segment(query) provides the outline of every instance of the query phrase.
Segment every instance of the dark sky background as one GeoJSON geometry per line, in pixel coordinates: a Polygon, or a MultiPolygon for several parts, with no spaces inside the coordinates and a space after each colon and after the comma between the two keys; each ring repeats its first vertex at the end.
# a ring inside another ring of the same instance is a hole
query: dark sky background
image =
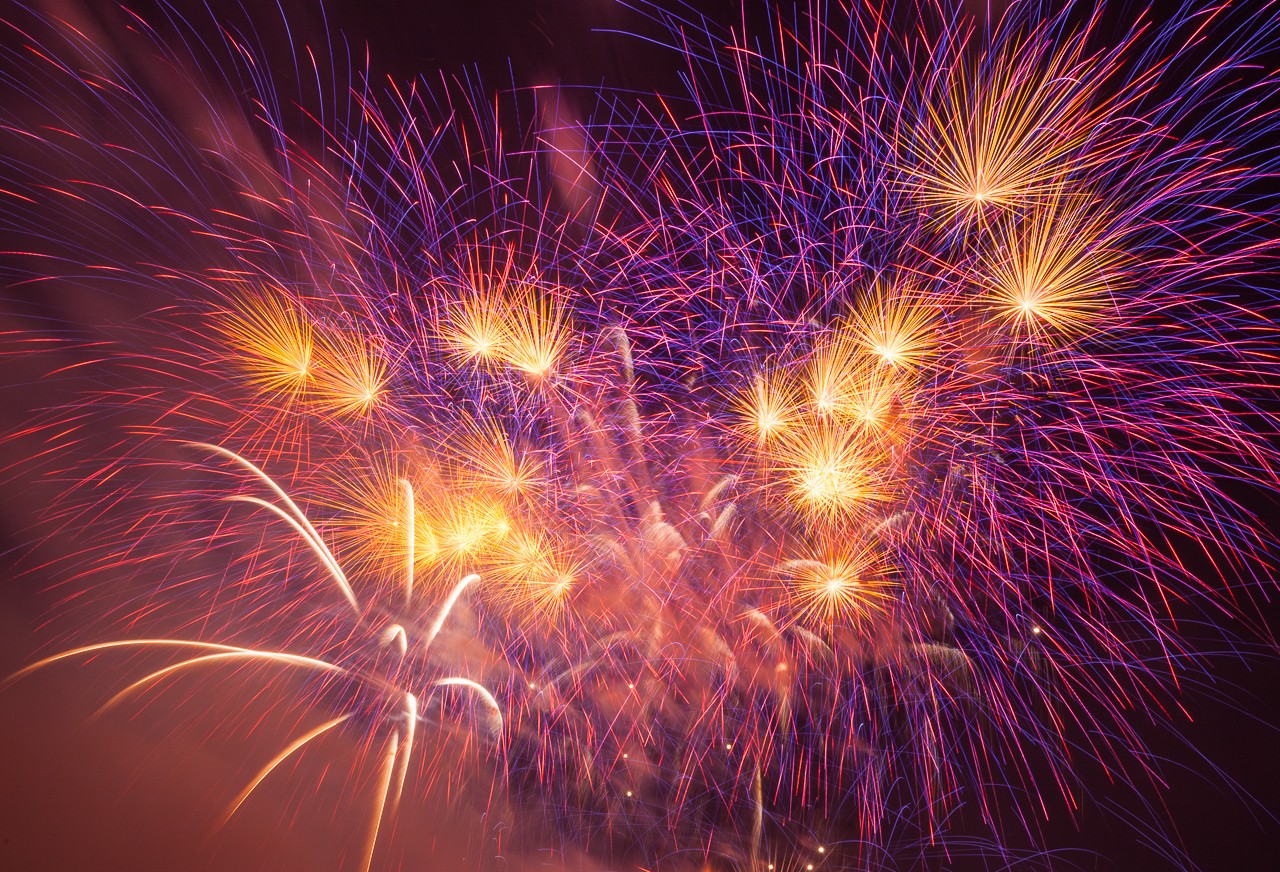
{"type": "MultiPolygon", "coordinates": [[[[336,858],[352,849],[348,821],[367,813],[346,787],[341,759],[331,769],[269,782],[264,791],[280,812],[246,817],[213,836],[210,821],[259,760],[270,753],[266,744],[219,733],[219,712],[245,714],[240,697],[211,698],[190,729],[174,731],[171,716],[154,706],[89,722],[86,715],[101,697],[102,665],[52,671],[0,692],[0,871],[212,869],[330,870],[340,868],[336,858]]],[[[294,42],[323,46],[325,32],[341,32],[358,57],[368,45],[374,72],[404,80],[419,74],[474,69],[490,88],[553,83],[608,86],[649,93],[678,91],[675,56],[632,37],[602,31],[646,32],[652,28],[641,16],[609,0],[397,0],[382,3],[328,0],[325,19],[311,1],[283,0],[294,42]]],[[[1216,689],[1189,688],[1183,702],[1191,716],[1182,727],[1194,750],[1154,729],[1145,731],[1154,754],[1167,757],[1168,785],[1154,797],[1166,806],[1190,858],[1207,872],[1276,868],[1280,829],[1266,811],[1280,811],[1280,740],[1277,731],[1280,666],[1275,659],[1220,658],[1215,665],[1216,689]]],[[[40,449],[38,438],[18,435],[0,446],[0,535],[13,567],[0,588],[0,674],[6,674],[58,642],[59,556],[77,545],[73,528],[55,529],[38,520],[62,487],[25,459],[40,449]],[[27,547],[35,536],[48,537],[42,547],[27,547]]],[[[1085,800],[1078,827],[1063,813],[1044,823],[1047,847],[1062,851],[1062,869],[1155,870],[1175,868],[1121,819],[1135,797],[1096,773],[1085,773],[1099,797],[1085,800]]],[[[162,289],[151,287],[125,293],[83,283],[8,291],[0,300],[0,331],[39,329],[92,339],[164,302],[162,289]]],[[[450,818],[427,798],[415,798],[402,813],[394,847],[377,862],[420,870],[477,868],[464,834],[475,822],[450,818]]],[[[70,399],[93,382],[91,377],[44,381],[49,358],[19,354],[11,343],[1,358],[0,430],[21,430],[37,409],[70,399]]],[[[105,3],[51,0],[46,7],[82,16],[113,34],[122,18],[105,3]]],[[[282,49],[289,44],[278,12],[265,3],[250,16],[265,47],[282,49]]],[[[700,1],[694,6],[727,25],[742,17],[737,3],[700,1]]],[[[227,20],[247,20],[234,3],[212,3],[227,20]]],[[[129,4],[150,20],[161,20],[151,2],[129,4]]],[[[192,26],[207,33],[208,19],[192,13],[192,26]]],[[[943,868],[989,868],[957,859],[943,868]]],[[[513,869],[540,868],[531,859],[513,869]]],[[[1276,606],[1267,617],[1276,626],[1276,606]]]]}

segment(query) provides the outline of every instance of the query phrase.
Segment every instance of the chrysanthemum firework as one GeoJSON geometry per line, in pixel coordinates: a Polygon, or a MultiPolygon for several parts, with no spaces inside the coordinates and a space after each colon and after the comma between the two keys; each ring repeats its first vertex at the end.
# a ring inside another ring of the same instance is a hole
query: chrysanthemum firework
{"type": "Polygon", "coordinates": [[[129,373],[116,388],[59,415],[49,431],[65,455],[97,462],[67,498],[97,577],[163,566],[155,591],[92,600],[131,629],[44,658],[24,670],[153,649],[171,656],[110,688],[105,707],[133,705],[166,686],[236,685],[290,713],[298,727],[228,799],[224,819],[255,812],[255,789],[297,758],[341,741],[363,749],[355,782],[370,801],[348,869],[377,867],[406,794],[437,791],[484,808],[496,839],[490,857],[547,845],[633,868],[868,868],[947,839],[961,817],[999,852],[1013,833],[1034,838],[1046,794],[1080,802],[1079,761],[1094,760],[1133,783],[1159,779],[1130,720],[1163,710],[1195,656],[1176,619],[1244,605],[1269,545],[1230,486],[1274,487],[1271,291],[1256,286],[1276,248],[1269,199],[1274,76],[1264,66],[1276,28],[1237,29],[1233,9],[1192,7],[1161,25],[1103,23],[1102,14],[1021,4],[984,26],[932,6],[917,21],[863,7],[771,15],[768,34],[719,35],[646,5],[687,64],[689,93],[648,100],[606,94],[595,123],[566,120],[541,92],[498,103],[449,80],[381,90],[364,83],[306,124],[279,110],[252,49],[226,31],[272,151],[250,150],[227,106],[201,104],[205,141],[183,141],[89,35],[51,21],[20,62],[57,77],[78,105],[121,112],[145,147],[104,145],[76,126],[9,126],[63,156],[61,181],[15,185],[12,215],[36,216],[44,198],[76,198],[164,229],[187,253],[151,267],[125,257],[109,263],[51,229],[61,261],[170,288],[178,304],[152,318],[141,354],[104,356],[129,373]],[[172,148],[210,191],[209,205],[142,189],[143,167],[172,148]],[[96,445],[92,429],[120,407],[150,415],[122,444],[96,445]]]}

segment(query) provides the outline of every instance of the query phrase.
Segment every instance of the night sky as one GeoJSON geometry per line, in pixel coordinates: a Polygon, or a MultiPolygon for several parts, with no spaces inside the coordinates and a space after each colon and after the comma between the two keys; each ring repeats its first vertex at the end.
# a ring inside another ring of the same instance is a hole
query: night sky
{"type": "MultiPolygon", "coordinates": [[[[39,872],[58,870],[326,870],[340,868],[335,858],[351,848],[347,814],[363,821],[366,810],[346,796],[342,760],[323,770],[267,784],[280,815],[247,817],[215,834],[210,824],[228,795],[272,743],[218,732],[219,710],[249,705],[233,691],[189,709],[192,729],[174,730],[172,713],[150,703],[88,722],[106,666],[96,663],[55,669],[0,691],[0,870],[39,872]]],[[[251,26],[278,66],[270,75],[293,88],[287,41],[316,46],[322,58],[327,33],[340,36],[356,67],[362,66],[366,45],[375,76],[403,80],[445,72],[471,78],[482,92],[538,85],[606,86],[643,94],[680,92],[676,55],[631,34],[656,32],[642,15],[610,0],[394,0],[379,3],[327,0],[325,16],[308,0],[281,0],[290,29],[268,3],[250,15],[220,0],[211,3],[221,21],[251,26]]],[[[41,410],[67,402],[101,383],[92,367],[47,379],[46,373],[93,358],[84,347],[125,333],[121,325],[167,303],[161,284],[132,288],[84,279],[11,287],[0,293],[0,430],[15,433],[0,444],[0,544],[7,569],[0,584],[0,675],[61,647],[68,637],[66,596],[76,590],[75,566],[62,559],[77,548],[76,525],[49,518],[64,484],[31,458],[42,450],[41,436],[22,432],[41,410]],[[77,347],[27,353],[32,336],[70,338],[77,347]]],[[[1186,741],[1138,724],[1169,781],[1163,792],[1142,785],[1138,792],[1165,805],[1190,859],[1207,872],[1273,868],[1280,837],[1280,689],[1280,660],[1255,641],[1256,655],[1216,657],[1213,687],[1188,686],[1181,700],[1189,716],[1173,714],[1186,741]]],[[[1124,820],[1126,809],[1137,809],[1135,795],[1094,767],[1080,775],[1091,788],[1076,825],[1052,799],[1043,839],[1065,870],[1175,870],[1124,820]]],[[[476,868],[462,843],[474,820],[447,814],[432,797],[413,797],[401,813],[394,844],[377,862],[410,869],[476,868]]],[[[124,16],[104,1],[52,0],[38,5],[94,23],[122,55],[130,51],[124,16]]],[[[21,165],[43,160],[39,152],[7,136],[0,139],[0,185],[21,165]]],[[[692,5],[715,21],[734,27],[743,17],[736,3],[699,1],[692,5]]],[[[151,243],[121,228],[87,230],[142,252],[151,243]]],[[[1278,517],[1274,499],[1245,489],[1238,497],[1265,517],[1278,517]]],[[[1002,867],[958,856],[941,868],[994,870],[1002,867]]],[[[34,268],[29,260],[6,253],[3,277],[34,268]]],[[[117,438],[135,424],[125,412],[104,425],[117,438]]],[[[129,3],[148,21],[163,22],[154,2],[129,3]]],[[[1259,629],[1225,624],[1223,635],[1257,639],[1259,629]]],[[[188,25],[198,33],[211,33],[208,16],[192,12],[188,25]]],[[[1271,627],[1280,626],[1280,602],[1260,606],[1271,627]]],[[[41,119],[46,108],[33,102],[16,110],[41,119]]],[[[143,591],[147,579],[129,579],[121,589],[143,591]]],[[[138,61],[140,79],[161,75],[138,61]]],[[[158,100],[165,102],[163,82],[153,79],[158,100]]],[[[907,858],[900,868],[933,868],[907,858]]],[[[767,21],[753,8],[749,26],[767,21]]]]}

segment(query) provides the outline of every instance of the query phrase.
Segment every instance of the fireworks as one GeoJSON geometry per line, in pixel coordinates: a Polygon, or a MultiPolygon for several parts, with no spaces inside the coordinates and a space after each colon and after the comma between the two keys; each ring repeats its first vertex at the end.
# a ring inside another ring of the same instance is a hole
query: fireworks
{"type": "MultiPolygon", "coordinates": [[[[697,31],[647,5],[687,62],[691,92],[604,111],[594,123],[538,112],[545,129],[522,127],[520,109],[452,83],[383,93],[363,83],[344,106],[302,126],[325,147],[307,151],[262,82],[252,105],[275,150],[261,155],[233,135],[237,114],[208,102],[209,141],[184,143],[90,36],[54,23],[45,49],[20,53],[91,105],[124,110],[146,137],[180,149],[200,179],[221,179],[217,207],[145,198],[126,183],[147,152],[100,144],[79,130],[9,128],[105,165],[112,184],[70,177],[51,193],[126,212],[188,242],[192,254],[156,266],[92,261],[93,269],[162,284],[178,304],[152,317],[143,355],[102,356],[130,373],[126,384],[55,416],[50,441],[96,464],[64,501],[69,517],[95,519],[83,552],[104,573],[160,576],[144,607],[121,597],[128,634],[59,651],[13,676],[144,650],[173,656],[113,686],[102,708],[128,707],[162,687],[213,681],[272,699],[300,725],[247,782],[230,786],[222,823],[255,811],[255,790],[326,741],[349,743],[370,805],[343,869],[379,869],[406,795],[472,796],[486,815],[488,867],[546,846],[624,868],[855,869],[947,841],[961,820],[999,855],[1016,833],[1033,838],[1051,802],[1080,803],[1079,760],[1095,760],[1134,783],[1159,781],[1131,722],[1163,708],[1195,659],[1175,625],[1190,610],[1240,607],[1269,546],[1257,522],[1228,496],[1230,481],[1274,487],[1271,290],[1252,286],[1276,252],[1270,202],[1255,191],[1274,171],[1269,28],[1233,33],[1231,9],[1190,10],[1160,27],[1102,28],[1101,17],[1019,4],[984,27],[933,8],[910,26],[863,6],[784,18],[767,41],[697,31]],[[85,420],[101,407],[146,409],[147,424],[104,452],[85,420]],[[1199,576],[1183,539],[1190,539],[1239,582],[1199,576]],[[72,75],[58,53],[96,58],[93,72],[72,75]]],[[[17,216],[35,214],[34,183],[7,193],[17,216]]],[[[255,53],[225,34],[237,62],[257,72],[255,53]]]]}

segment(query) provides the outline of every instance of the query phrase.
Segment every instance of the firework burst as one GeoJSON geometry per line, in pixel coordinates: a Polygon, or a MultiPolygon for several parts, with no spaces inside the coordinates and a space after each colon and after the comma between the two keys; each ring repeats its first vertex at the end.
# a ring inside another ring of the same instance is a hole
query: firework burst
{"type": "Polygon", "coordinates": [[[87,170],[7,190],[18,230],[70,263],[170,289],[178,304],[150,317],[144,354],[94,357],[128,372],[128,383],[57,414],[47,431],[60,452],[95,463],[60,505],[90,532],[79,555],[101,577],[161,566],[155,592],[102,601],[131,631],[40,658],[12,678],[90,658],[172,655],[112,688],[103,710],[206,680],[268,694],[301,725],[227,800],[224,824],[251,812],[260,786],[330,741],[355,745],[368,811],[344,868],[379,868],[409,793],[474,799],[486,815],[488,861],[545,846],[635,868],[869,869],[976,827],[991,853],[1038,831],[1049,808],[1082,803],[1084,758],[1133,783],[1160,781],[1132,722],[1164,710],[1197,661],[1176,620],[1220,607],[1244,615],[1269,546],[1256,519],[1229,497],[1232,481],[1274,488],[1271,292],[1251,286],[1275,254],[1270,204],[1256,190],[1270,175],[1274,76],[1260,67],[1276,30],[1238,31],[1230,8],[1188,9],[1159,28],[1015,3],[998,23],[955,23],[940,4],[909,25],[865,6],[773,17],[769,36],[718,35],[644,3],[687,65],[690,93],[650,101],[605,94],[595,121],[577,122],[447,81],[384,92],[362,81],[340,105],[291,127],[245,40],[224,29],[227,53],[253,84],[252,120],[207,100],[208,141],[185,142],[92,36],[63,22],[29,22],[20,64],[39,66],[80,102],[124,113],[147,148],[104,145],[84,130],[8,124],[87,170]],[[49,195],[162,228],[184,252],[159,265],[102,261],[37,220],[49,195]],[[160,143],[179,152],[218,206],[147,195],[129,183],[160,143]],[[146,412],[119,446],[93,442],[103,408],[146,412]],[[1188,541],[1224,569],[1213,579],[1190,568],[1188,541]]]}

